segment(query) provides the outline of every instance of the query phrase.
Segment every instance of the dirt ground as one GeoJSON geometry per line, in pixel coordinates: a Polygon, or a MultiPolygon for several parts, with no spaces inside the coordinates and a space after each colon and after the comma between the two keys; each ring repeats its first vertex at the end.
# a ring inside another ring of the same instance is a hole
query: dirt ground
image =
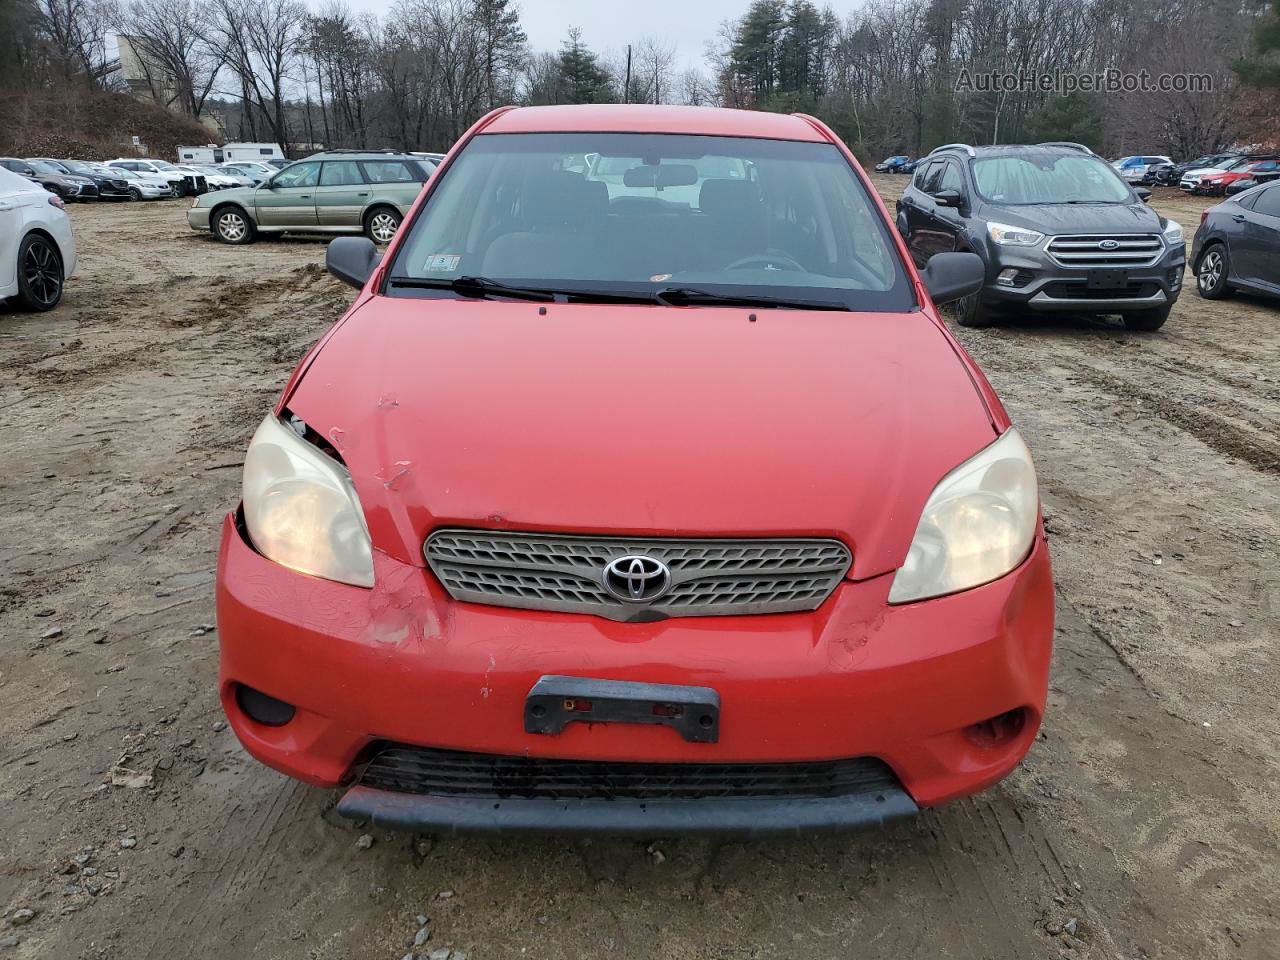
{"type": "MultiPolygon", "coordinates": [[[[1160,333],[1127,334],[1115,319],[1026,320],[959,335],[997,387],[1037,458],[1059,587],[1059,629],[1049,709],[1042,736],[1018,772],[986,793],[877,832],[760,842],[433,838],[375,832],[369,850],[355,843],[361,831],[331,814],[335,794],[296,784],[250,761],[220,719],[212,593],[218,522],[236,500],[244,445],[298,357],[343,311],[351,292],[322,273],[323,241],[289,238],[230,248],[188,231],[181,202],[72,207],[82,265],[58,311],[41,316],[0,311],[0,958],[404,958],[425,916],[430,935],[419,955],[449,947],[476,960],[495,958],[1057,958],[1280,958],[1280,650],[1280,304],[1245,298],[1209,304],[1189,289],[1160,333]]],[[[1162,192],[1153,202],[1193,231],[1205,202],[1162,192]]],[[[883,178],[881,188],[892,199],[906,178],[883,178]]]]}

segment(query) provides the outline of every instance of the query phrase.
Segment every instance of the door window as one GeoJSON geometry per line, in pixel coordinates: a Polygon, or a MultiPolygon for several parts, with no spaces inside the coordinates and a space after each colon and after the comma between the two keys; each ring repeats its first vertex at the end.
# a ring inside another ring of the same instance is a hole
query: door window
{"type": "Polygon", "coordinates": [[[913,186],[923,191],[928,181],[929,175],[939,164],[935,162],[926,163],[922,162],[918,167],[913,179],[913,186]]]}
{"type": "Polygon", "coordinates": [[[1253,205],[1253,210],[1257,213],[1273,217],[1280,218],[1280,186],[1270,186],[1260,191],[1253,205]]]}
{"type": "Polygon", "coordinates": [[[963,183],[959,169],[956,164],[948,162],[943,165],[943,171],[938,188],[932,192],[954,191],[960,193],[963,189],[963,183]]]}
{"type": "Polygon", "coordinates": [[[939,191],[946,164],[942,162],[937,162],[931,166],[923,188],[924,192],[931,195],[939,191]]]}
{"type": "Polygon", "coordinates": [[[319,171],[320,163],[298,163],[288,167],[275,177],[272,182],[275,187],[308,187],[315,186],[319,171]]]}
{"type": "Polygon", "coordinates": [[[358,164],[354,161],[332,161],[324,163],[320,181],[320,186],[358,185],[364,183],[358,164]]]}

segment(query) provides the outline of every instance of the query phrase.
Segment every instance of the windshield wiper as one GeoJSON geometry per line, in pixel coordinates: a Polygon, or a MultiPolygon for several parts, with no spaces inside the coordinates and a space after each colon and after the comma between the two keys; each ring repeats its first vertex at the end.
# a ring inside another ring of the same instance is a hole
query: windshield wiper
{"type": "Polygon", "coordinates": [[[388,279],[392,285],[412,288],[452,290],[464,296],[475,298],[502,297],[540,302],[568,302],[573,301],[615,303],[656,303],[656,299],[652,294],[639,292],[614,293],[605,291],[593,291],[551,287],[522,287],[506,284],[489,278],[476,276],[461,276],[453,279],[421,278],[394,276],[388,279]]]}
{"type": "Polygon", "coordinates": [[[492,295],[525,300],[544,302],[554,302],[555,296],[553,291],[511,286],[484,277],[462,276],[450,279],[440,278],[421,278],[394,276],[388,279],[391,285],[419,289],[441,289],[452,290],[464,296],[482,298],[492,295]]]}
{"type": "Polygon", "coordinates": [[[851,310],[846,304],[836,301],[799,299],[751,295],[721,294],[689,287],[670,287],[655,292],[654,299],[659,303],[677,306],[727,306],[847,311],[851,310]]]}

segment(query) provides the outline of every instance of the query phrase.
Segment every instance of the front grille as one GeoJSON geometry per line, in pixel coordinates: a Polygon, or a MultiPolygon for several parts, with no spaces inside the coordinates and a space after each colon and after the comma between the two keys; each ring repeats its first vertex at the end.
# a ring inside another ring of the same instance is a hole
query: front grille
{"type": "Polygon", "coordinates": [[[1156,281],[1131,281],[1117,288],[1089,289],[1084,281],[1055,281],[1045,285],[1043,292],[1046,296],[1057,299],[1067,299],[1086,300],[1147,299],[1153,297],[1161,289],[1156,281]]]}
{"type": "Polygon", "coordinates": [[[824,539],[645,539],[529,534],[457,529],[436,531],[425,541],[424,554],[433,572],[454,599],[508,607],[591,614],[618,621],[656,620],[664,617],[762,614],[812,610],[820,606],[848,571],[852,555],[842,542],[824,539]],[[633,602],[618,599],[604,587],[604,570],[611,561],[636,554],[664,563],[670,572],[669,591],[653,600],[633,602]]]}
{"type": "Polygon", "coordinates": [[[716,798],[815,798],[878,795],[902,789],[899,780],[883,761],[869,757],[831,761],[741,764],[613,762],[534,758],[438,750],[380,741],[369,752],[367,760],[356,768],[357,785],[399,793],[460,798],[576,800],[580,799],[649,800],[716,798]]]}
{"type": "Polygon", "coordinates": [[[1076,268],[1107,267],[1143,267],[1153,265],[1163,253],[1164,247],[1161,237],[1155,234],[1119,234],[1115,235],[1067,235],[1051,237],[1046,249],[1050,256],[1062,266],[1076,268]]]}

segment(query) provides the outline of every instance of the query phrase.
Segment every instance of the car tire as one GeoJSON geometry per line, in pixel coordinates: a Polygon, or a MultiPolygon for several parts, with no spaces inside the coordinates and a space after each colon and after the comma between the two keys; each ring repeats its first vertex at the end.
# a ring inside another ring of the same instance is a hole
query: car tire
{"type": "Polygon", "coordinates": [[[19,245],[17,262],[18,302],[28,310],[45,311],[53,309],[61,300],[65,278],[61,254],[56,245],[49,237],[38,233],[29,233],[19,245]]]}
{"type": "Polygon", "coordinates": [[[139,201],[143,200],[143,196],[141,190],[135,187],[131,187],[129,190],[129,196],[132,201],[139,201]]]}
{"type": "Polygon", "coordinates": [[[1197,292],[1203,298],[1213,300],[1225,299],[1233,295],[1234,291],[1228,283],[1230,268],[1229,254],[1225,246],[1219,242],[1208,246],[1201,254],[1195,270],[1197,292]]]}
{"type": "Polygon", "coordinates": [[[989,327],[993,321],[993,312],[990,306],[983,301],[982,294],[979,292],[943,306],[943,310],[951,315],[960,326],[970,328],[980,328],[989,327]]]}
{"type": "Polygon", "coordinates": [[[387,245],[394,236],[402,220],[399,211],[392,207],[386,206],[379,206],[372,209],[365,215],[364,232],[367,238],[379,245],[387,245]]]}
{"type": "Polygon", "coordinates": [[[211,232],[222,242],[235,245],[247,244],[254,240],[256,232],[253,222],[244,210],[236,206],[224,206],[214,210],[211,216],[211,232]]]}
{"type": "Polygon", "coordinates": [[[1173,304],[1170,303],[1155,309],[1129,312],[1122,315],[1123,321],[1127,329],[1135,331],[1144,331],[1148,332],[1160,329],[1169,317],[1173,304]]]}

